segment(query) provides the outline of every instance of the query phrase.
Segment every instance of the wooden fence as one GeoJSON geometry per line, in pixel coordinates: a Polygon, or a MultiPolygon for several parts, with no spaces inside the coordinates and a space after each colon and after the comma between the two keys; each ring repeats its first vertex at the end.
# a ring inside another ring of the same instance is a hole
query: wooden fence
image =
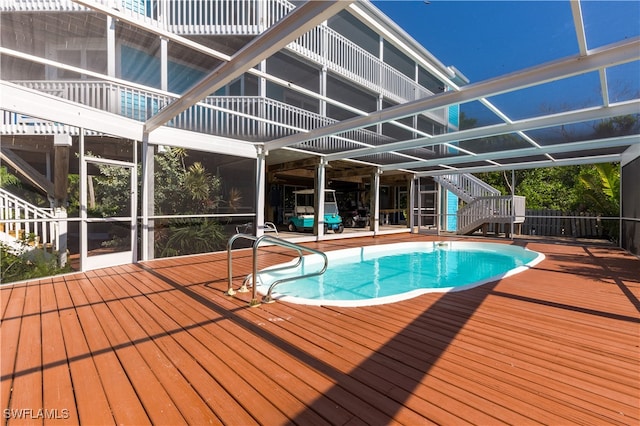
{"type": "Polygon", "coordinates": [[[546,209],[538,210],[526,209],[526,217],[521,229],[521,234],[526,235],[559,236],[568,236],[575,237],[596,238],[603,237],[606,233],[603,220],[591,213],[579,212],[564,212],[546,209]]]}

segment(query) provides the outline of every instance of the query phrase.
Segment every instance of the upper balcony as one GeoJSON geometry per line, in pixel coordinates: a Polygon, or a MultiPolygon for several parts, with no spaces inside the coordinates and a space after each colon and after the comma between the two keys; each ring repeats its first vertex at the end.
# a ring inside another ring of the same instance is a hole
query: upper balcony
{"type": "MultiPolygon", "coordinates": [[[[95,0],[100,4],[114,9],[148,25],[163,29],[178,35],[200,36],[215,35],[255,36],[261,33],[279,20],[296,6],[285,0],[95,0]]],[[[430,96],[432,92],[331,28],[322,24],[287,46],[288,50],[372,92],[381,94],[390,101],[400,103],[430,96]]],[[[88,11],[85,7],[79,5],[70,0],[0,0],[0,12],[19,11],[39,12],[44,11],[69,12],[88,11]]],[[[430,114],[434,120],[444,120],[444,113],[430,114]]]]}
{"type": "MultiPolygon", "coordinates": [[[[331,124],[336,120],[267,98],[251,96],[210,96],[174,118],[168,125],[181,129],[258,142],[263,142],[331,124]]],[[[80,80],[76,81],[18,81],[14,83],[61,98],[140,121],[145,121],[177,97],[154,89],[108,82],[80,80]]],[[[359,129],[319,140],[306,142],[293,146],[309,151],[325,154],[367,146],[374,146],[393,141],[390,137],[365,129],[359,129]]],[[[54,123],[10,112],[4,110],[0,122],[0,135],[41,135],[66,133],[74,135],[77,129],[58,123],[54,123]]],[[[411,155],[430,155],[425,150],[412,150],[411,155]]]]}

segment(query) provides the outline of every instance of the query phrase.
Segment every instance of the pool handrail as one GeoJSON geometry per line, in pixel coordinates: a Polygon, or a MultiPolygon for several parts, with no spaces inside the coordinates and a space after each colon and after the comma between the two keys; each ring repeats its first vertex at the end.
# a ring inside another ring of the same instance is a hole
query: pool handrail
{"type": "Polygon", "coordinates": [[[252,249],[253,255],[253,268],[252,277],[253,285],[250,306],[254,307],[261,304],[257,299],[257,280],[258,276],[257,265],[257,253],[260,245],[264,240],[275,245],[296,250],[298,253],[298,260],[293,264],[288,264],[278,268],[274,268],[267,270],[270,272],[297,268],[303,261],[303,251],[319,255],[323,258],[324,262],[323,268],[316,272],[293,277],[284,278],[273,282],[270,286],[266,296],[262,299],[266,303],[272,301],[271,294],[274,287],[280,283],[297,279],[320,275],[324,273],[328,266],[328,258],[324,252],[310,248],[268,235],[263,235],[258,237],[248,234],[235,234],[229,240],[227,246],[228,270],[228,288],[225,294],[230,295],[236,294],[232,287],[232,247],[234,242],[238,239],[242,238],[254,241],[252,249]]]}
{"type": "MultiPolygon", "coordinates": [[[[233,289],[232,282],[233,277],[232,268],[232,252],[233,244],[236,240],[241,238],[254,241],[253,245],[259,237],[249,234],[239,233],[234,235],[228,240],[227,247],[228,271],[228,288],[225,294],[232,296],[237,292],[233,289]]],[[[286,265],[278,268],[274,268],[270,269],[271,272],[276,271],[283,270],[299,266],[302,261],[300,256],[295,265],[286,265]]],[[[253,277],[250,273],[245,279],[242,286],[238,291],[239,292],[247,292],[246,283],[249,277],[253,277]]]]}

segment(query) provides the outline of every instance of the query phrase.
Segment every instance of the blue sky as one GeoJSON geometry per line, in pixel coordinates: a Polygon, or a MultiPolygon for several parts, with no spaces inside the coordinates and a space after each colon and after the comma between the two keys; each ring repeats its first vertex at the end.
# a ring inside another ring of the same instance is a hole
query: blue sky
{"type": "MultiPolygon", "coordinates": [[[[446,65],[454,65],[473,82],[477,82],[553,60],[577,54],[578,47],[569,0],[541,1],[470,1],[432,0],[427,3],[416,0],[398,1],[374,1],[375,5],[446,65]]],[[[590,106],[599,102],[597,72],[563,83],[549,84],[527,93],[527,103],[523,106],[522,95],[504,95],[491,100],[513,118],[522,118],[536,114],[543,110],[561,110],[570,103],[574,106],[590,106]]],[[[640,36],[640,1],[600,1],[590,0],[581,2],[586,29],[588,48],[592,49],[626,38],[640,36]]],[[[610,70],[608,77],[612,95],[624,99],[630,92],[640,92],[640,65],[636,62],[610,70]]]]}

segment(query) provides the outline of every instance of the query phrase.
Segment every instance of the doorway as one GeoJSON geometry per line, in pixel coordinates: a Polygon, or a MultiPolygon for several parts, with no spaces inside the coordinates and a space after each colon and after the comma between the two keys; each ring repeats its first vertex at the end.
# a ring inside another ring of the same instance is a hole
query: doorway
{"type": "Polygon", "coordinates": [[[82,163],[80,191],[81,207],[81,231],[80,264],[83,271],[137,262],[136,242],[137,228],[136,220],[137,192],[136,167],[134,163],[93,157],[84,157],[82,163]]]}

